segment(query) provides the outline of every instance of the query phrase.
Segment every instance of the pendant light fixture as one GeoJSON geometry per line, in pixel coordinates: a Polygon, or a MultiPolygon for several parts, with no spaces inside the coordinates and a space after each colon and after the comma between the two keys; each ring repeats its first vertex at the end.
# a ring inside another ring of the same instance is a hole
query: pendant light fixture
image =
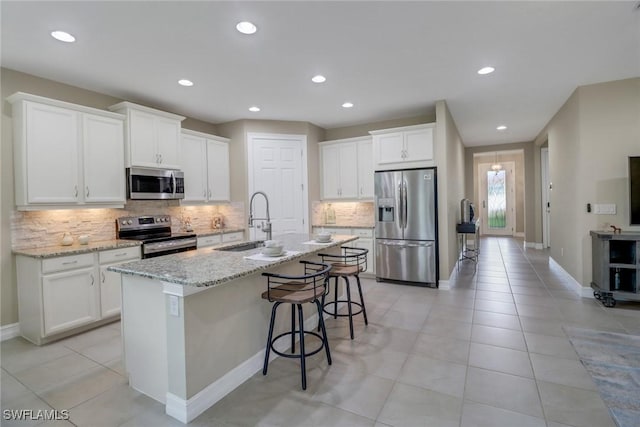
{"type": "Polygon", "coordinates": [[[491,166],[491,170],[492,170],[497,173],[498,171],[502,170],[502,166],[499,162],[498,164],[497,153],[498,152],[494,152],[494,162],[491,166]]]}

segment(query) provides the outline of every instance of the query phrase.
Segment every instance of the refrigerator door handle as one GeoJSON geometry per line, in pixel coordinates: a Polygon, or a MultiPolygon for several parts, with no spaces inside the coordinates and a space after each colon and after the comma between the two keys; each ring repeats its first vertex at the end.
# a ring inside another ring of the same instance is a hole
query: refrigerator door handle
{"type": "Polygon", "coordinates": [[[402,185],[403,195],[403,223],[402,227],[405,229],[407,228],[408,214],[408,196],[407,181],[403,179],[402,185]]]}
{"type": "Polygon", "coordinates": [[[400,228],[404,228],[404,215],[403,210],[404,206],[403,189],[403,182],[401,181],[399,182],[398,183],[398,190],[397,195],[398,193],[397,201],[398,211],[398,219],[400,228]]]}

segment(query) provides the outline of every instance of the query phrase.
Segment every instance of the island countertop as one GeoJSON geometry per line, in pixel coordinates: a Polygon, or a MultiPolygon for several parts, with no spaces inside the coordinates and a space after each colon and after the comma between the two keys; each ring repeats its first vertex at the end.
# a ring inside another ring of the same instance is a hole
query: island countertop
{"type": "Polygon", "coordinates": [[[179,285],[199,287],[211,287],[259,272],[281,264],[332,248],[357,239],[357,236],[345,235],[333,235],[330,244],[313,244],[305,243],[313,241],[313,236],[308,234],[288,234],[273,237],[282,242],[285,250],[290,252],[287,256],[275,258],[271,261],[252,260],[245,257],[261,253],[260,248],[237,252],[222,251],[220,249],[239,245],[238,241],[224,246],[209,247],[191,251],[141,260],[108,267],[109,271],[130,275],[145,277],[179,285]]]}

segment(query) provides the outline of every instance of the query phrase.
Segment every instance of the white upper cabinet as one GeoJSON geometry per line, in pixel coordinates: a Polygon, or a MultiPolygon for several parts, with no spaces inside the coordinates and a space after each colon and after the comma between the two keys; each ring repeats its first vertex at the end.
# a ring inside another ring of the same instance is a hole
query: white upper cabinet
{"type": "Polygon", "coordinates": [[[107,203],[116,202],[122,203],[125,199],[124,147],[123,139],[124,131],[123,120],[89,114],[84,114],[82,127],[83,131],[84,162],[84,202],[98,203],[103,202],[107,203]]]}
{"type": "Polygon", "coordinates": [[[435,166],[434,147],[434,134],[435,124],[425,124],[406,127],[372,131],[369,133],[373,135],[373,148],[374,166],[375,170],[397,169],[435,166]]]}
{"type": "Polygon", "coordinates": [[[373,197],[373,166],[371,148],[371,137],[354,138],[324,142],[320,143],[321,182],[322,186],[321,190],[322,200],[341,199],[369,199],[373,197]]]}
{"type": "Polygon", "coordinates": [[[181,169],[180,155],[181,137],[181,122],[185,117],[127,102],[122,102],[108,108],[112,110],[126,115],[125,143],[125,159],[126,167],[135,166],[168,169],[181,169]]]}
{"type": "Polygon", "coordinates": [[[230,200],[229,139],[188,130],[182,130],[182,159],[185,184],[185,197],[182,202],[205,202],[226,201],[230,200]]]}
{"type": "Polygon", "coordinates": [[[81,206],[112,207],[123,207],[125,200],[125,186],[123,116],[118,114],[23,93],[17,93],[7,98],[12,105],[14,141],[15,196],[17,208],[21,210],[32,210],[81,206]]]}

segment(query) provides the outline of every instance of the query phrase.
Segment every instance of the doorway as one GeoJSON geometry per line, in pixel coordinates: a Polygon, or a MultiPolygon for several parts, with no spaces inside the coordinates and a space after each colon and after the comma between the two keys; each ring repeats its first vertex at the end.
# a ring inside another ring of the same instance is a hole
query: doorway
{"type": "Polygon", "coordinates": [[[492,169],[492,163],[479,163],[478,166],[478,199],[480,202],[478,208],[481,220],[481,233],[484,235],[496,235],[513,236],[515,225],[515,172],[514,174],[515,163],[511,161],[509,162],[501,162],[501,169],[498,170],[492,169]]]}
{"type": "MultiPolygon", "coordinates": [[[[306,135],[267,134],[249,133],[247,137],[248,149],[248,203],[254,192],[261,191],[268,195],[269,201],[269,210],[272,226],[273,235],[289,233],[306,233],[308,221],[308,195],[306,186],[307,178],[307,168],[306,135]]],[[[253,240],[262,240],[266,238],[266,234],[262,229],[264,220],[256,220],[253,227],[249,229],[249,238],[253,240]]],[[[266,204],[263,197],[255,197],[253,207],[254,218],[266,218],[266,204]]]]}
{"type": "Polygon", "coordinates": [[[549,151],[547,147],[543,147],[541,150],[541,176],[542,184],[541,182],[542,194],[542,215],[543,237],[543,241],[542,243],[543,249],[551,247],[550,234],[551,206],[550,208],[550,195],[551,185],[549,169],[549,151]]]}

